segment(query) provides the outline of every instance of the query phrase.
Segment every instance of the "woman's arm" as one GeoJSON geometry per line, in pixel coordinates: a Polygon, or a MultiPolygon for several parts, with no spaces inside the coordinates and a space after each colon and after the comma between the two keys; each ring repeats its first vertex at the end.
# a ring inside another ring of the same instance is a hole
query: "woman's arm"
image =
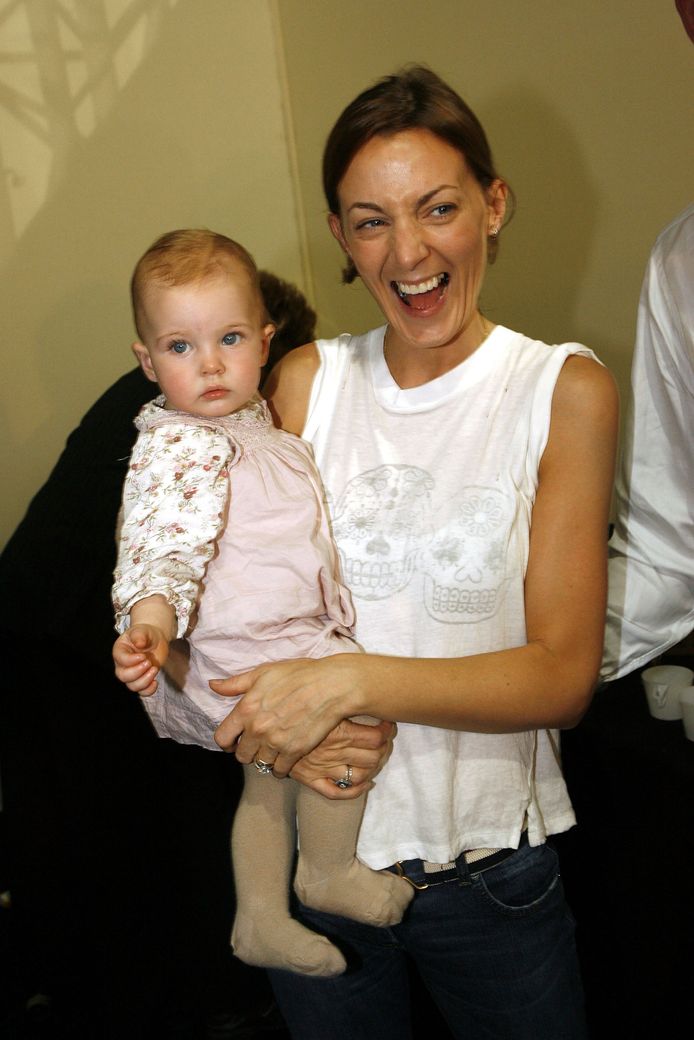
{"type": "Polygon", "coordinates": [[[486,732],[507,732],[575,725],[589,704],[599,668],[603,638],[606,585],[606,541],[616,445],[618,408],[616,386],[608,371],[591,360],[578,356],[567,359],[555,387],[548,443],[540,465],[539,484],[533,515],[525,592],[527,644],[517,648],[455,659],[413,659],[359,655],[343,655],[318,661],[298,661],[266,666],[215,687],[219,692],[247,694],[217,731],[216,738],[222,747],[237,745],[237,757],[246,763],[256,754],[276,761],[275,773],[282,775],[345,716],[363,714],[447,728],[486,732]]]}

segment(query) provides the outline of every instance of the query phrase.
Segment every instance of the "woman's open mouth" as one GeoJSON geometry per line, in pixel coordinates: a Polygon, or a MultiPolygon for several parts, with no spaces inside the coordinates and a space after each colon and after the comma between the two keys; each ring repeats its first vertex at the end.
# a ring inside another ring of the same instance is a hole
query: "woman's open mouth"
{"type": "Polygon", "coordinates": [[[443,272],[422,282],[412,283],[392,281],[391,286],[403,303],[414,310],[425,311],[441,299],[449,282],[449,276],[447,272],[443,272]]]}

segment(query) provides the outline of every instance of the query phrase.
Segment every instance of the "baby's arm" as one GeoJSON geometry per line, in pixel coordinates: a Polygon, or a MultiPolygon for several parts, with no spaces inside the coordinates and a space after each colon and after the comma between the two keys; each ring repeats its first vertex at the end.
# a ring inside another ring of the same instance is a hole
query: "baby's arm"
{"type": "Polygon", "coordinates": [[[225,520],[229,489],[228,469],[232,461],[230,445],[224,433],[206,427],[175,422],[141,432],[133,453],[123,495],[123,513],[113,591],[117,630],[121,633],[112,650],[118,678],[135,692],[148,697],[157,690],[156,675],[168,656],[169,642],[185,635],[197,601],[201,581],[225,520]]]}
{"type": "Polygon", "coordinates": [[[113,654],[116,676],[131,690],[143,696],[149,696],[157,690],[156,675],[167,659],[170,641],[176,636],[177,620],[175,610],[163,596],[154,595],[139,601],[133,605],[130,612],[131,626],[118,637],[113,648],[113,654]]]}

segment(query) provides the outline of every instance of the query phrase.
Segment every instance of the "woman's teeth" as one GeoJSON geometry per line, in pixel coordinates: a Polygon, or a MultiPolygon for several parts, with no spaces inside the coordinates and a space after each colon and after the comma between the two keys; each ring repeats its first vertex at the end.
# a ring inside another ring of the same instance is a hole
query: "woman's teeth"
{"type": "Polygon", "coordinates": [[[402,298],[419,295],[429,292],[435,289],[442,283],[446,284],[448,280],[448,276],[445,272],[432,277],[426,281],[413,284],[399,281],[391,283],[402,298]]]}
{"type": "Polygon", "coordinates": [[[413,300],[413,296],[421,296],[427,292],[432,292],[440,286],[448,284],[448,277],[445,271],[442,271],[440,275],[434,275],[425,282],[392,282],[390,283],[395,291],[406,304],[410,304],[413,300]]]}

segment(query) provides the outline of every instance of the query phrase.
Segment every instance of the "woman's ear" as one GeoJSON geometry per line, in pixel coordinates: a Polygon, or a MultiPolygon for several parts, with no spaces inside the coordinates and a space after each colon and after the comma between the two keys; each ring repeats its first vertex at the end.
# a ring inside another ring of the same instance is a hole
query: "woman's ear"
{"type": "Polygon", "coordinates": [[[153,382],[158,382],[152,363],[148,349],[141,342],[136,342],[132,344],[131,348],[143,372],[148,379],[153,382]]]}
{"type": "Polygon", "coordinates": [[[340,245],[347,258],[347,263],[342,273],[342,280],[343,284],[350,284],[360,275],[353,260],[352,255],[348,247],[339,216],[333,212],[328,215],[328,221],[331,232],[340,245]]]}
{"type": "Polygon", "coordinates": [[[504,219],[509,189],[507,183],[497,177],[489,186],[486,191],[489,221],[490,228],[493,227],[500,229],[504,219]]]}
{"type": "Polygon", "coordinates": [[[328,213],[328,223],[331,232],[336,239],[347,256],[351,259],[351,255],[348,248],[344,235],[340,219],[338,215],[334,213],[328,213]]]}

